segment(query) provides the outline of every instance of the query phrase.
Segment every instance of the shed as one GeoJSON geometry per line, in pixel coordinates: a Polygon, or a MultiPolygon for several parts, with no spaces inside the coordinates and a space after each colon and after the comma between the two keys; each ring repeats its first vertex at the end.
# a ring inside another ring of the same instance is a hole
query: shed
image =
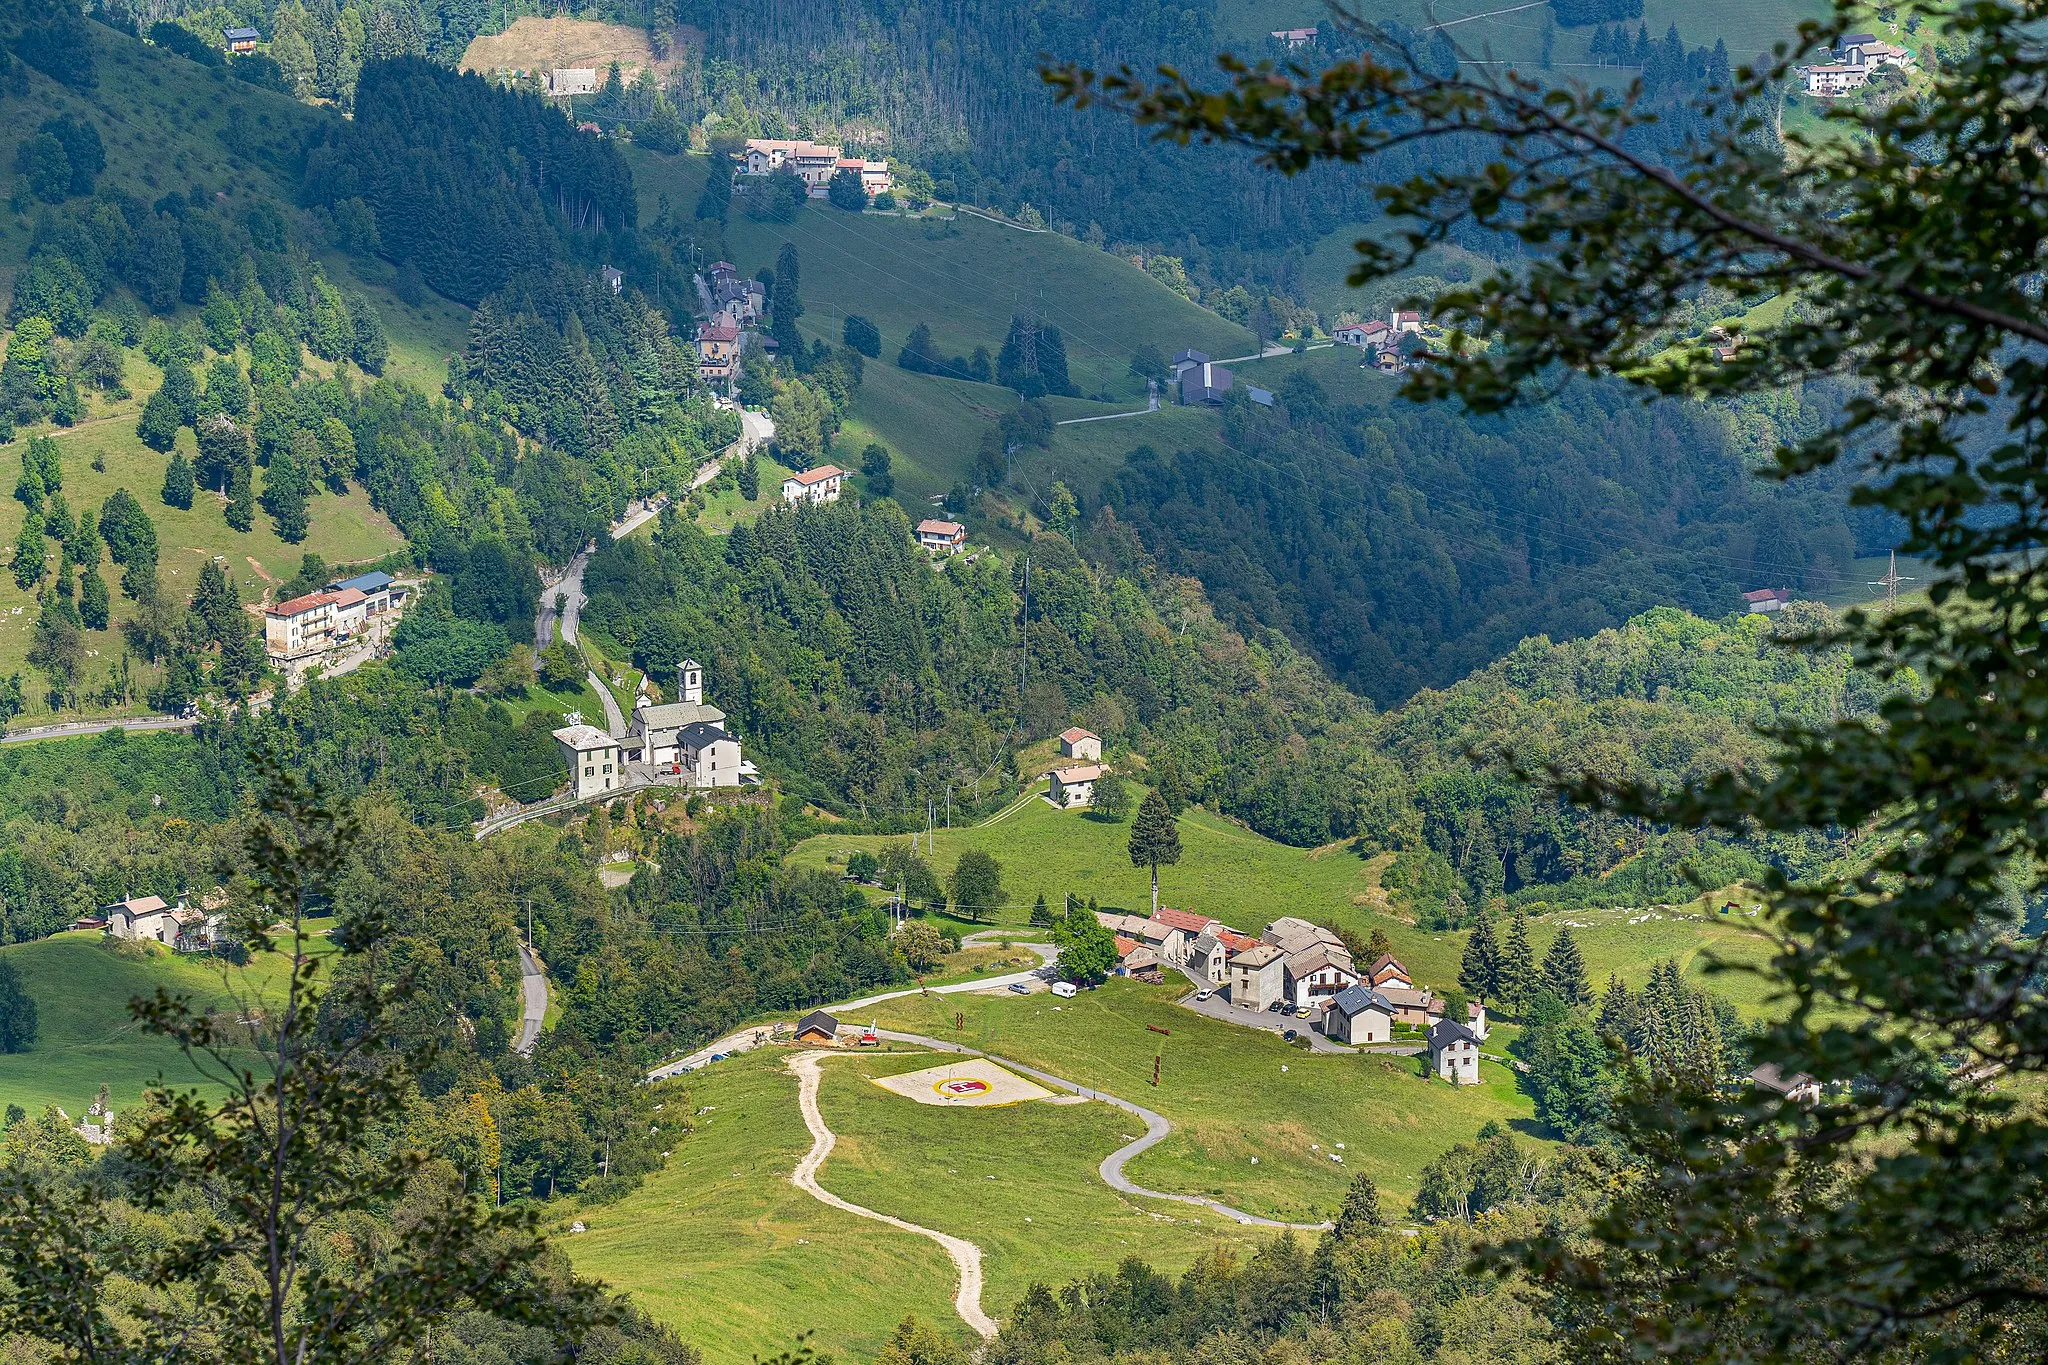
{"type": "Polygon", "coordinates": [[[805,1015],[798,1022],[795,1035],[797,1042],[809,1042],[829,1045],[835,1043],[839,1025],[835,1017],[821,1009],[805,1015]]]}

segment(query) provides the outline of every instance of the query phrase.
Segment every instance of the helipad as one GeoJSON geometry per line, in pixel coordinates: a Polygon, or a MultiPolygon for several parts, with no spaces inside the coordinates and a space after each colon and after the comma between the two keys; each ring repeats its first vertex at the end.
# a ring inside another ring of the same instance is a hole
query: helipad
{"type": "Polygon", "coordinates": [[[898,1075],[875,1078],[874,1084],[924,1104],[952,1107],[992,1107],[1050,1098],[1052,1092],[983,1058],[964,1058],[944,1065],[898,1075]]]}

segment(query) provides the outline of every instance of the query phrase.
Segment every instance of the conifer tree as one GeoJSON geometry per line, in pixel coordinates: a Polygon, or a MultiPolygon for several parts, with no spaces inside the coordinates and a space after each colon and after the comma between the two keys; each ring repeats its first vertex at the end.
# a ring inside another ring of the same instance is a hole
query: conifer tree
{"type": "Polygon", "coordinates": [[[308,531],[309,519],[308,515],[309,479],[293,450],[287,447],[276,454],[264,478],[263,506],[273,519],[280,539],[293,544],[303,541],[308,531]]]}
{"type": "Polygon", "coordinates": [[[47,572],[47,555],[44,543],[43,520],[40,512],[32,508],[26,514],[19,534],[12,564],[13,573],[18,586],[26,590],[39,583],[47,572]]]}
{"type": "Polygon", "coordinates": [[[1490,915],[1482,912],[1472,929],[1462,956],[1459,984],[1475,997],[1491,1000],[1500,996],[1500,952],[1490,915]]]}
{"type": "Polygon", "coordinates": [[[1580,1009],[1592,1004],[1592,993],[1583,957],[1569,926],[1564,926],[1545,954],[1542,964],[1541,979],[1543,988],[1569,1008],[1580,1009]]]}
{"type": "Polygon", "coordinates": [[[1519,907],[1512,914],[1505,940],[1500,951],[1497,990],[1502,999],[1519,1008],[1526,1008],[1537,985],[1537,966],[1529,939],[1526,916],[1519,907]]]}
{"type": "Polygon", "coordinates": [[[138,420],[137,435],[146,446],[160,452],[172,451],[180,422],[175,402],[166,388],[161,387],[150,396],[138,420]]]}
{"type": "Polygon", "coordinates": [[[109,590],[97,567],[89,566],[81,577],[78,608],[83,625],[89,629],[102,630],[108,628],[110,617],[109,590]]]}
{"type": "Polygon", "coordinates": [[[1385,1226],[1386,1221],[1381,1209],[1376,1184],[1368,1174],[1360,1173],[1354,1178],[1346,1192],[1330,1234],[1339,1241],[1352,1239],[1385,1226]]]}
{"type": "Polygon", "coordinates": [[[188,511],[192,506],[195,493],[195,483],[192,465],[181,452],[173,450],[169,459],[161,492],[162,500],[166,505],[188,511]]]}
{"type": "Polygon", "coordinates": [[[1152,887],[1152,912],[1156,915],[1158,908],[1158,867],[1175,865],[1180,861],[1182,852],[1175,818],[1156,789],[1148,791],[1133,822],[1129,842],[1129,855],[1133,866],[1150,868],[1152,887]]]}
{"type": "Polygon", "coordinates": [[[1053,923],[1053,916],[1041,891],[1037,896],[1030,914],[1030,924],[1034,927],[1050,927],[1053,923]]]}
{"type": "Polygon", "coordinates": [[[750,450],[741,464],[737,474],[738,490],[744,499],[750,502],[758,500],[760,493],[759,468],[757,458],[754,452],[750,450]]]}
{"type": "Polygon", "coordinates": [[[236,465],[229,476],[228,491],[229,500],[225,512],[225,519],[230,528],[246,533],[253,528],[255,501],[252,488],[253,481],[250,470],[247,465],[236,465]]]}

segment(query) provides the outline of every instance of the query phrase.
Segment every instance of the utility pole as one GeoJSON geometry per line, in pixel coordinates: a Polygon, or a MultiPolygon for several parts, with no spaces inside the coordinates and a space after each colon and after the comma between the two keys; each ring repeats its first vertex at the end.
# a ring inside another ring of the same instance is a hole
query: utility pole
{"type": "Polygon", "coordinates": [[[1020,660],[1019,697],[1017,728],[1021,733],[1023,727],[1024,692],[1028,681],[1028,637],[1030,570],[1030,553],[1027,548],[1023,579],[1023,609],[1020,624],[1021,655],[1020,660]]]}
{"type": "Polygon", "coordinates": [[[950,831],[950,801],[952,788],[952,784],[949,783],[946,788],[945,801],[945,828],[950,831]]]}
{"type": "Polygon", "coordinates": [[[1886,590],[1885,606],[1889,614],[1896,606],[1898,584],[1917,581],[1913,578],[1900,576],[1897,572],[1896,563],[1896,550],[1890,553],[1888,572],[1883,578],[1866,582],[1868,586],[1883,586],[1886,590]]]}

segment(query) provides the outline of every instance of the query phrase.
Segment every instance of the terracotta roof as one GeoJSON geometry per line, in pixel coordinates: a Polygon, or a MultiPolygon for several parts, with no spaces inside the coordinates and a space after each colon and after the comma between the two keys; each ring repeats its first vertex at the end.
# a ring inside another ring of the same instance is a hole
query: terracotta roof
{"type": "Polygon", "coordinates": [[[275,605],[266,609],[266,615],[287,617],[304,613],[323,605],[331,604],[339,600],[339,594],[322,591],[306,594],[275,605]]]}
{"type": "Polygon", "coordinates": [[[707,322],[697,327],[697,341],[736,342],[739,336],[739,329],[731,324],[712,322],[707,322]]]}
{"type": "Polygon", "coordinates": [[[1117,954],[1120,959],[1125,957],[1142,946],[1140,942],[1119,934],[1114,936],[1117,954]]]}
{"type": "Polygon", "coordinates": [[[350,606],[367,599],[367,594],[358,588],[348,587],[337,590],[332,594],[334,605],[341,607],[350,606]]]}
{"type": "Polygon", "coordinates": [[[1189,933],[1199,934],[1207,929],[1208,925],[1215,922],[1213,918],[1169,907],[1161,907],[1151,918],[1172,928],[1177,928],[1189,933]]]}
{"type": "Polygon", "coordinates": [[[833,465],[825,465],[817,468],[792,475],[786,482],[793,482],[806,487],[837,477],[844,477],[845,471],[833,465]]]}
{"type": "Polygon", "coordinates": [[[109,909],[125,909],[132,915],[141,915],[161,911],[167,908],[167,904],[161,897],[153,895],[138,897],[132,897],[116,904],[109,909]]]}
{"type": "Polygon", "coordinates": [[[1092,739],[1099,738],[1090,731],[1080,727],[1071,727],[1060,734],[1058,738],[1064,742],[1071,743],[1084,739],[1092,739]]]}
{"type": "Polygon", "coordinates": [[[1259,939],[1225,928],[1217,931],[1215,936],[1234,953],[1248,951],[1261,946],[1259,939]]]}
{"type": "Polygon", "coordinates": [[[919,535],[931,534],[949,537],[957,536],[964,531],[964,527],[959,523],[933,518],[926,518],[919,523],[916,529],[919,535]]]}
{"type": "Polygon", "coordinates": [[[1751,602],[1759,602],[1769,600],[1789,601],[1792,595],[1790,589],[1761,589],[1741,594],[1744,601],[1751,602]]]}
{"type": "Polygon", "coordinates": [[[1062,784],[1068,784],[1092,782],[1100,778],[1107,770],[1104,766],[1095,764],[1085,764],[1053,769],[1052,776],[1062,784]]]}

